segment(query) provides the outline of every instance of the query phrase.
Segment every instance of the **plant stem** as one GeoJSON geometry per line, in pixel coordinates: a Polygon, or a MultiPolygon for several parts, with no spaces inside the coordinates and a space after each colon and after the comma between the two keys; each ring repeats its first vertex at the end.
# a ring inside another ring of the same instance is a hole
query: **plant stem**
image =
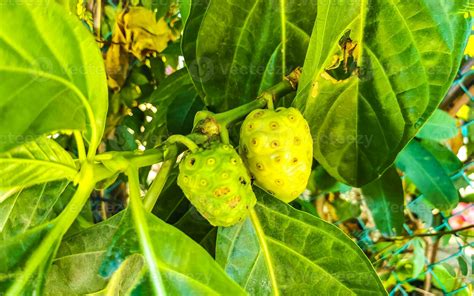
{"type": "Polygon", "coordinates": [[[249,210],[250,214],[250,218],[255,230],[262,252],[264,256],[265,262],[267,266],[272,286],[273,291],[276,296],[280,295],[278,288],[275,271],[273,267],[271,255],[268,248],[266,241],[264,232],[254,208],[249,210]]]}
{"type": "Polygon", "coordinates": [[[177,154],[177,147],[173,145],[170,149],[166,162],[164,161],[156,177],[153,181],[150,187],[143,200],[145,210],[148,212],[151,212],[163,189],[173,166],[176,162],[177,154]]]}
{"type": "Polygon", "coordinates": [[[164,159],[167,152],[167,151],[166,147],[162,146],[155,149],[153,149],[147,150],[140,154],[137,154],[129,158],[130,162],[135,166],[139,168],[149,166],[160,162],[164,159]]]}
{"type": "Polygon", "coordinates": [[[297,86],[301,73],[301,69],[297,68],[288,75],[282,81],[261,93],[257,99],[251,102],[228,111],[214,115],[217,121],[223,127],[227,127],[229,124],[242,118],[252,111],[267,106],[271,109],[273,109],[273,102],[286,95],[296,90],[297,86]]]}
{"type": "Polygon", "coordinates": [[[186,146],[189,150],[193,152],[197,151],[199,147],[190,139],[185,136],[181,135],[171,135],[167,140],[168,143],[172,144],[176,143],[180,143],[186,146]]]}
{"type": "MultiPolygon", "coordinates": [[[[433,237],[434,241],[430,241],[430,239],[425,239],[425,243],[427,244],[426,252],[426,256],[428,260],[428,266],[429,266],[435,262],[436,262],[436,258],[439,245],[440,241],[440,237],[433,237]]],[[[425,291],[429,291],[431,290],[432,280],[432,276],[431,272],[427,272],[424,284],[424,289],[425,291]]]]}
{"type": "Polygon", "coordinates": [[[238,107],[225,112],[221,113],[215,115],[216,121],[220,123],[223,127],[227,127],[229,124],[246,116],[247,114],[256,109],[263,108],[267,105],[267,100],[261,97],[248,103],[238,107]]]}
{"type": "Polygon", "coordinates": [[[75,139],[78,152],[78,156],[81,163],[85,162],[87,157],[86,154],[86,152],[84,142],[80,131],[74,131],[74,137],[75,139]]]}
{"type": "Polygon", "coordinates": [[[17,278],[6,294],[8,296],[12,296],[21,295],[24,288],[29,281],[40,266],[47,261],[47,259],[51,254],[51,249],[58,243],[77,217],[78,216],[93,190],[95,185],[93,173],[93,166],[87,162],[84,163],[80,173],[79,185],[77,190],[69,203],[59,216],[55,220],[52,224],[53,227],[41,242],[38,248],[33,253],[22,270],[21,276],[17,278]]]}
{"type": "Polygon", "coordinates": [[[164,284],[157,263],[158,261],[154,252],[151,239],[149,235],[148,226],[145,215],[147,214],[144,210],[140,196],[140,186],[138,172],[138,168],[131,165],[127,171],[128,181],[129,179],[130,203],[130,208],[132,212],[132,216],[134,221],[134,226],[138,234],[140,243],[146,262],[148,266],[152,281],[152,285],[156,295],[166,295],[164,288],[164,284]]]}
{"type": "Polygon", "coordinates": [[[474,228],[474,223],[473,225],[469,225],[461,228],[448,231],[442,231],[431,233],[413,234],[415,235],[406,236],[392,237],[394,238],[388,237],[383,237],[382,241],[395,241],[411,239],[418,237],[433,237],[433,236],[437,237],[441,237],[445,235],[451,234],[455,234],[462,231],[467,230],[474,228]]]}

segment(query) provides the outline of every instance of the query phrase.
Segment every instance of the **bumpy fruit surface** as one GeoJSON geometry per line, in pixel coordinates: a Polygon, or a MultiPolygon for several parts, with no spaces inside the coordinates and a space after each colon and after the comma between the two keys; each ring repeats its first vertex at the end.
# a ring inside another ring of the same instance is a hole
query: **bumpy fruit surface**
{"type": "Polygon", "coordinates": [[[256,198],[252,190],[250,177],[238,153],[234,150],[232,146],[219,143],[214,143],[208,148],[204,149],[202,148],[196,152],[188,154],[180,163],[179,167],[178,184],[190,201],[203,216],[214,226],[231,226],[245,219],[248,214],[248,209],[250,209],[256,204],[256,198]]]}
{"type": "Polygon", "coordinates": [[[268,191],[278,198],[286,202],[292,201],[300,195],[305,189],[310,175],[313,155],[313,144],[308,124],[299,111],[294,108],[279,108],[275,110],[267,110],[259,109],[250,113],[242,124],[240,138],[240,152],[256,182],[259,186],[268,191]]]}

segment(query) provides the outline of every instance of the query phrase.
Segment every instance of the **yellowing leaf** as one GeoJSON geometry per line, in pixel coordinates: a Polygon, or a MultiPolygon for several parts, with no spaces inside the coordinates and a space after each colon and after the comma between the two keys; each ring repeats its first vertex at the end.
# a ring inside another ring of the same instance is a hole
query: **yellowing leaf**
{"type": "Polygon", "coordinates": [[[463,105],[457,113],[456,116],[457,117],[464,120],[469,120],[470,108],[469,106],[465,105],[463,105]]]}
{"type": "Polygon", "coordinates": [[[474,55],[474,37],[472,34],[469,39],[468,43],[465,50],[465,54],[470,56],[473,57],[474,55]]]}
{"type": "Polygon", "coordinates": [[[106,55],[106,67],[108,75],[108,83],[110,88],[115,89],[120,89],[125,81],[129,67],[129,58],[131,54],[140,60],[144,60],[146,56],[156,53],[162,52],[167,47],[169,40],[175,40],[173,33],[164,19],[155,20],[155,13],[142,7],[134,7],[123,11],[118,14],[112,37],[112,43],[106,55]]]}

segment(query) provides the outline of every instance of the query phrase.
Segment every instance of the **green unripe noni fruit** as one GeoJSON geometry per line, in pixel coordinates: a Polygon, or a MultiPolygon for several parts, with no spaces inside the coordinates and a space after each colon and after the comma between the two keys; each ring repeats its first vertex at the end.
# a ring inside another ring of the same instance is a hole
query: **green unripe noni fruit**
{"type": "Polygon", "coordinates": [[[196,152],[187,154],[184,159],[180,162],[179,169],[178,184],[181,188],[186,196],[201,214],[214,226],[231,226],[243,220],[247,217],[249,209],[253,208],[256,202],[256,198],[252,190],[250,177],[240,157],[232,146],[220,143],[213,143],[207,148],[201,148],[196,152]]]}
{"type": "Polygon", "coordinates": [[[255,180],[256,184],[268,191],[278,198],[286,202],[290,202],[299,196],[305,189],[310,175],[313,156],[313,144],[308,124],[300,112],[294,108],[279,108],[275,110],[258,109],[250,113],[242,124],[240,136],[240,151],[242,156],[255,180]]]}

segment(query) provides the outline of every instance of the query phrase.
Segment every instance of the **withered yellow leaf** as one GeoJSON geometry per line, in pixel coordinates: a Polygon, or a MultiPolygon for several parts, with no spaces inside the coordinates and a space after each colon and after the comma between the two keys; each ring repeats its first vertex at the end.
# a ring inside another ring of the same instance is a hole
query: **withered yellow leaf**
{"type": "Polygon", "coordinates": [[[129,53],[142,61],[149,55],[158,52],[162,52],[167,46],[169,41],[176,39],[163,17],[156,21],[155,17],[155,13],[142,7],[133,7],[118,13],[112,37],[112,43],[106,55],[106,68],[108,75],[108,81],[109,87],[116,90],[121,88],[125,81],[129,67],[129,53]]]}

